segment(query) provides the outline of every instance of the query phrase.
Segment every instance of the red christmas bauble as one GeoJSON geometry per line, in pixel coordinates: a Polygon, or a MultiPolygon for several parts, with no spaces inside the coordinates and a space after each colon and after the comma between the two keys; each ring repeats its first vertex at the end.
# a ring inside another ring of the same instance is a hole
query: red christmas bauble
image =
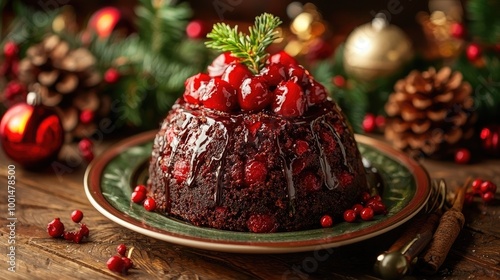
{"type": "Polygon", "coordinates": [[[491,125],[489,126],[483,127],[480,132],[481,145],[484,152],[488,155],[496,156],[500,156],[500,125],[491,125]]]}
{"type": "Polygon", "coordinates": [[[48,108],[43,106],[34,106],[24,103],[19,103],[8,109],[3,116],[0,122],[0,139],[1,145],[6,155],[18,163],[27,168],[37,168],[49,163],[56,158],[63,144],[64,138],[64,133],[60,118],[55,112],[48,108]]]}
{"type": "Polygon", "coordinates": [[[463,24],[458,22],[454,22],[456,23],[451,24],[450,29],[450,34],[455,38],[460,39],[464,37],[465,33],[465,28],[463,24]]]}
{"type": "Polygon", "coordinates": [[[207,34],[209,30],[204,22],[200,20],[192,20],[186,27],[186,34],[189,38],[196,39],[204,38],[207,34]]]}
{"type": "Polygon", "coordinates": [[[474,61],[475,61],[481,57],[482,53],[481,47],[477,44],[475,43],[471,43],[466,49],[466,55],[468,60],[473,62],[474,61]]]}

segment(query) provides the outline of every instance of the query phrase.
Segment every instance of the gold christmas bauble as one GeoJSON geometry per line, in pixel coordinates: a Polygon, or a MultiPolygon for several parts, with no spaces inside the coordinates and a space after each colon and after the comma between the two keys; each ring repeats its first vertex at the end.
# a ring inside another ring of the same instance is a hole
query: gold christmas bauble
{"type": "Polygon", "coordinates": [[[358,27],[349,35],[345,43],[343,57],[344,69],[349,76],[361,81],[370,81],[379,78],[389,76],[400,70],[402,66],[410,60],[413,54],[411,41],[401,29],[393,25],[388,24],[384,16],[376,16],[372,22],[358,27]]]}

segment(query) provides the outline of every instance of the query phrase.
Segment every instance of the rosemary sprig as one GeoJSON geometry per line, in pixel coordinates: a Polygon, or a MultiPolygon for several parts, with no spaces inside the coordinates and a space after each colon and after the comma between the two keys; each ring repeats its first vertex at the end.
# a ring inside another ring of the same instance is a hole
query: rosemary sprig
{"type": "Polygon", "coordinates": [[[265,50],[272,42],[278,38],[279,32],[275,30],[282,22],[278,17],[268,13],[256,17],[254,26],[249,27],[249,34],[246,35],[238,31],[238,25],[233,28],[224,23],[216,23],[211,31],[207,36],[210,40],[204,44],[208,47],[226,52],[229,51],[232,55],[241,59],[242,63],[246,64],[251,71],[255,73],[259,72],[269,54],[265,50]]]}

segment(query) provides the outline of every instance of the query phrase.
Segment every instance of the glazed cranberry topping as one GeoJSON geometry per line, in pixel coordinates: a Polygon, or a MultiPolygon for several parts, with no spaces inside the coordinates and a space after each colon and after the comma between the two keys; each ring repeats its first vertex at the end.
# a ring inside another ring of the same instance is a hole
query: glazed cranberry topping
{"type": "Polygon", "coordinates": [[[200,99],[203,105],[207,108],[213,109],[226,112],[230,112],[235,110],[238,106],[236,94],[236,90],[227,82],[219,78],[212,78],[204,89],[200,96],[200,99]]]}
{"type": "Polygon", "coordinates": [[[254,77],[247,78],[242,82],[238,92],[238,99],[239,105],[241,109],[246,111],[261,110],[267,107],[273,100],[273,94],[269,91],[268,86],[265,80],[262,76],[252,76],[254,77]]]}
{"type": "Polygon", "coordinates": [[[279,51],[279,52],[270,56],[267,61],[267,64],[274,64],[278,63],[284,65],[296,65],[298,64],[296,60],[287,53],[284,51],[279,51]]]}
{"type": "Polygon", "coordinates": [[[206,75],[208,74],[201,73],[188,78],[185,82],[185,91],[183,95],[184,100],[189,103],[194,104],[201,104],[200,99],[200,92],[203,92],[203,88],[207,85],[210,80],[210,76],[206,75]]]}
{"type": "Polygon", "coordinates": [[[208,73],[210,77],[218,77],[222,76],[222,75],[228,66],[233,62],[237,62],[239,59],[235,57],[232,56],[229,52],[225,52],[225,53],[220,54],[212,63],[208,68],[208,73]]]}
{"type": "Polygon", "coordinates": [[[274,113],[281,115],[285,117],[297,117],[303,115],[305,110],[305,105],[304,94],[300,86],[296,83],[292,81],[287,81],[279,84],[274,92],[275,92],[275,97],[272,105],[274,113]]]}
{"type": "Polygon", "coordinates": [[[260,74],[270,86],[276,86],[282,81],[286,80],[287,78],[287,72],[285,66],[281,64],[277,63],[273,64],[271,64],[263,68],[260,72],[260,74]]]}
{"type": "Polygon", "coordinates": [[[243,80],[251,76],[252,76],[252,74],[248,68],[244,65],[236,62],[231,64],[227,67],[222,75],[221,79],[227,82],[236,89],[239,88],[242,83],[243,80]]]}

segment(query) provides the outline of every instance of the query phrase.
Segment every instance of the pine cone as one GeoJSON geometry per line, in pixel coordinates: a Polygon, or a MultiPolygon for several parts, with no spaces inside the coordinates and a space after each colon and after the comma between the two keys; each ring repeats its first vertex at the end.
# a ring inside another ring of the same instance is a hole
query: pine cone
{"type": "Polygon", "coordinates": [[[471,138],[474,134],[473,127],[476,117],[473,111],[474,102],[471,96],[472,89],[469,83],[462,80],[463,76],[459,71],[454,72],[448,66],[437,71],[433,68],[423,72],[413,71],[405,78],[398,81],[394,87],[395,92],[390,95],[384,109],[388,116],[385,132],[386,139],[390,141],[398,148],[412,153],[419,152],[431,157],[442,157],[451,154],[463,141],[471,138]]]}
{"type": "Polygon", "coordinates": [[[86,109],[97,116],[101,105],[101,99],[97,93],[96,88],[101,82],[102,78],[100,73],[95,70],[96,59],[86,48],[71,49],[69,43],[63,40],[58,35],[50,35],[41,42],[28,48],[25,58],[19,64],[19,79],[32,90],[39,91],[44,105],[54,107],[60,113],[64,129],[68,134],[66,139],[89,137],[96,131],[96,124],[92,121],[81,121],[80,116],[86,109]]]}

